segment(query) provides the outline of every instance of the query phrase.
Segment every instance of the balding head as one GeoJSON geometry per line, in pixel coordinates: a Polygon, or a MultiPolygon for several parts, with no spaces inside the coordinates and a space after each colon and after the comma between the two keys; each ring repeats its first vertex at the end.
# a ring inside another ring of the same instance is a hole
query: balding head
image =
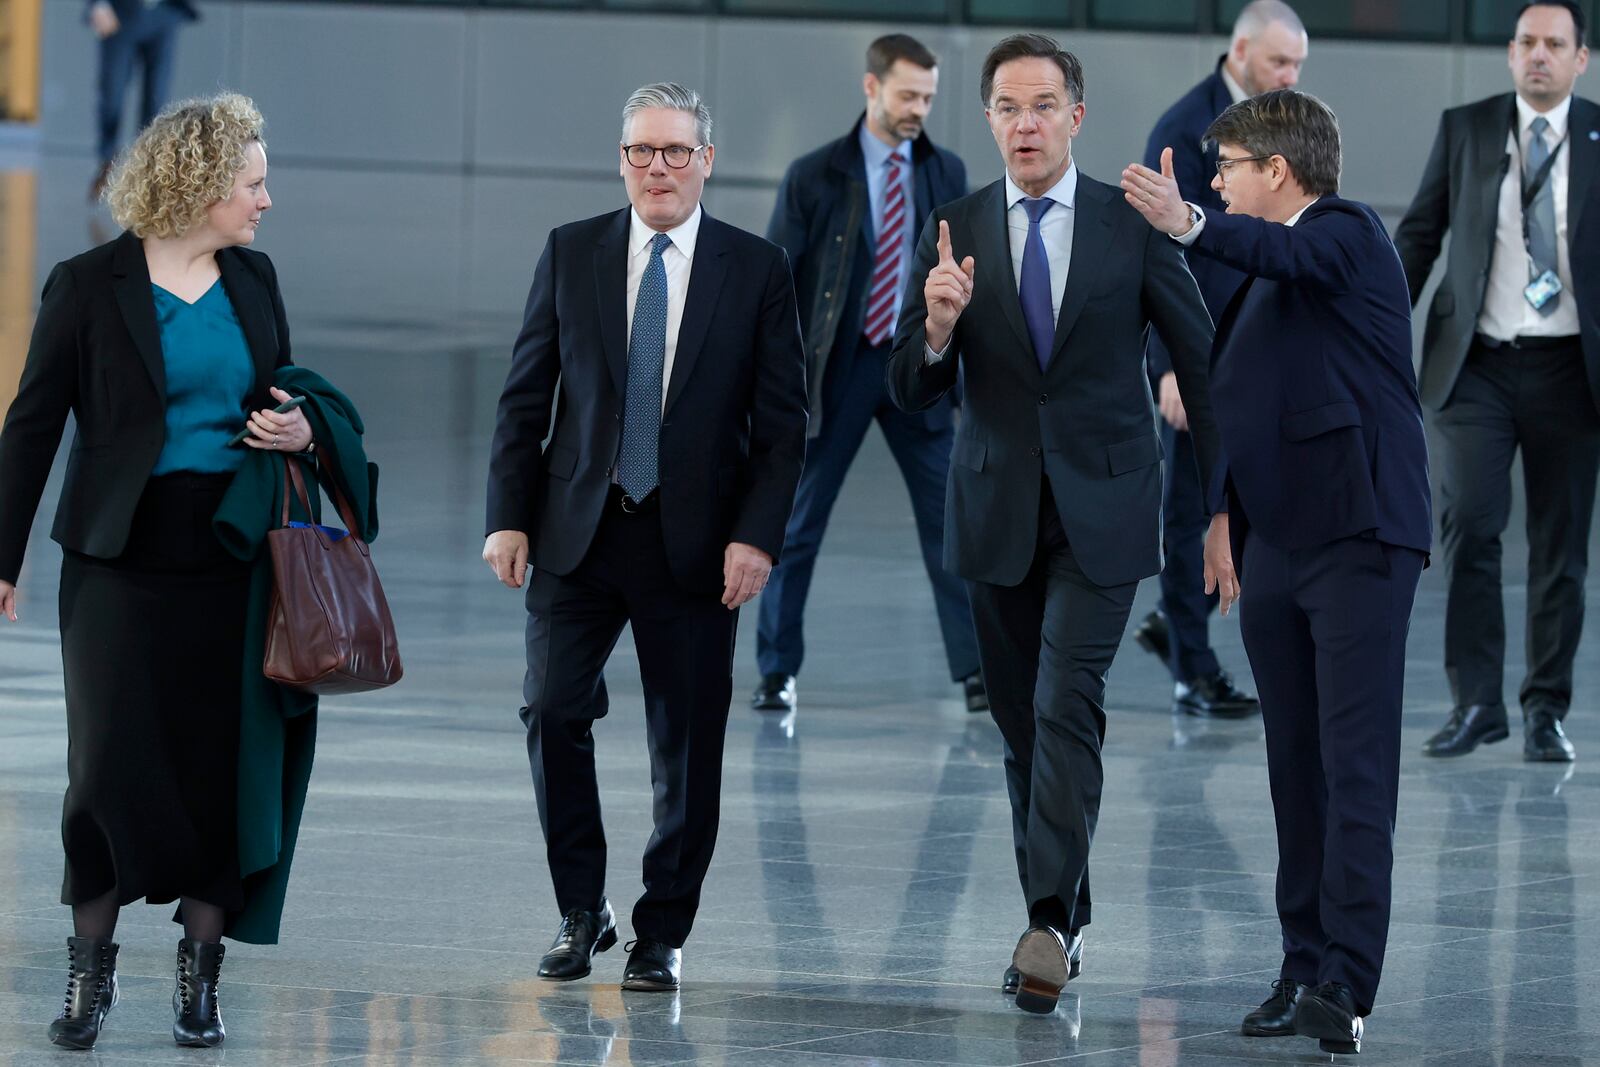
{"type": "Polygon", "coordinates": [[[1227,61],[1229,72],[1245,91],[1252,96],[1269,90],[1295,87],[1308,50],[1308,39],[1303,23],[1292,7],[1280,0],[1252,0],[1240,13],[1235,23],[1227,61]]]}

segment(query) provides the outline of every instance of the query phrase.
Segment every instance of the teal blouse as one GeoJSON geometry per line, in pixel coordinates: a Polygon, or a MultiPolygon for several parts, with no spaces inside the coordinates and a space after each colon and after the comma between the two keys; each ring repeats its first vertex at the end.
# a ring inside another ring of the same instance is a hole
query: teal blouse
{"type": "Polygon", "coordinates": [[[247,400],[254,382],[254,365],[241,325],[220,279],[192,305],[157,285],[151,284],[166,374],[166,441],[152,474],[157,475],[179,472],[220,473],[238,471],[246,452],[244,445],[229,447],[227,443],[247,423],[247,400]]]}

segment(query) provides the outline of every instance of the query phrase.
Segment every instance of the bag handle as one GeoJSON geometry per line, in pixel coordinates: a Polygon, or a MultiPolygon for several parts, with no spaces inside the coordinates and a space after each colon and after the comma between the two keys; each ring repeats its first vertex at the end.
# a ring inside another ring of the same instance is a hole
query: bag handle
{"type": "MultiPolygon", "coordinates": [[[[298,463],[292,457],[285,457],[285,481],[282,510],[281,527],[289,526],[289,510],[291,483],[293,491],[301,503],[308,518],[313,515],[308,490],[298,463]]],[[[360,535],[352,509],[335,479],[330,479],[330,496],[341,519],[345,524],[348,536],[361,545],[364,556],[366,552],[364,539],[360,535]]]]}

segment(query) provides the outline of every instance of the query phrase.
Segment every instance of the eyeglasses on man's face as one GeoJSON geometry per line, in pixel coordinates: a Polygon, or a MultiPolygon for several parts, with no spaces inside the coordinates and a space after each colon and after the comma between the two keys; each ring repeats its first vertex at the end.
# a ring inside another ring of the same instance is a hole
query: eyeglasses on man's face
{"type": "Polygon", "coordinates": [[[642,169],[650,166],[659,151],[669,168],[682,169],[688,165],[694,153],[709,146],[703,144],[692,146],[677,144],[660,147],[639,143],[622,145],[628,163],[633,167],[642,169]]]}
{"type": "Polygon", "coordinates": [[[1218,158],[1216,165],[1216,171],[1219,178],[1225,182],[1228,177],[1228,168],[1241,163],[1265,161],[1272,158],[1272,154],[1231,158],[1218,158]]]}
{"type": "Polygon", "coordinates": [[[1052,102],[1041,102],[1036,104],[1024,106],[1013,103],[999,103],[987,109],[1004,125],[1010,126],[1020,121],[1024,113],[1031,112],[1040,123],[1049,122],[1059,117],[1063,109],[1059,104],[1052,102]]]}

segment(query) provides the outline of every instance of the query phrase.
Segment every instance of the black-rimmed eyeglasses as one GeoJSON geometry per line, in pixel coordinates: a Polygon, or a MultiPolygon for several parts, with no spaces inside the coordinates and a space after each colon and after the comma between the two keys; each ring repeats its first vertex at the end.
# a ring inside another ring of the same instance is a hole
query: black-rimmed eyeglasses
{"type": "Polygon", "coordinates": [[[1225,181],[1227,180],[1226,168],[1240,163],[1264,161],[1272,158],[1272,154],[1268,154],[1217,160],[1216,171],[1219,177],[1225,181]]]}
{"type": "Polygon", "coordinates": [[[687,166],[694,153],[709,146],[705,144],[690,146],[676,144],[660,147],[639,143],[622,145],[626,160],[632,166],[639,169],[648,168],[652,163],[658,151],[663,157],[667,166],[673,169],[681,169],[687,166]]]}

